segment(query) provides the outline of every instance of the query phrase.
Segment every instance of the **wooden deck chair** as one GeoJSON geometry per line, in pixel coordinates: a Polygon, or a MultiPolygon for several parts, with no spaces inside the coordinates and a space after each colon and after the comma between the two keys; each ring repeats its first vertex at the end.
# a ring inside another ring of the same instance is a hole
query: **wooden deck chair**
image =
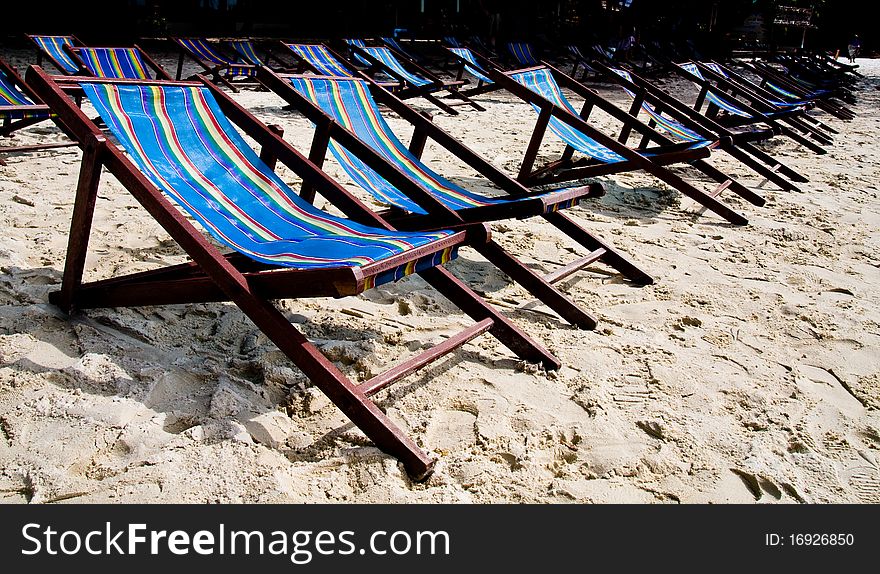
{"type": "Polygon", "coordinates": [[[267,66],[277,71],[284,72],[292,72],[296,70],[296,67],[280,57],[265,45],[258,48],[257,43],[252,39],[236,39],[232,40],[227,40],[223,43],[249,64],[259,67],[262,66],[267,66]]]}
{"type": "Polygon", "coordinates": [[[727,75],[726,71],[717,63],[698,60],[691,61],[696,67],[700,76],[704,77],[718,86],[721,93],[735,97],[738,103],[744,101],[767,114],[771,114],[792,111],[793,115],[781,115],[782,121],[789,123],[803,132],[807,132],[821,142],[829,144],[833,143],[833,134],[837,132],[825,124],[812,117],[806,112],[814,107],[812,102],[806,100],[794,103],[785,102],[767,97],[762,90],[756,90],[747,84],[727,75]]]}
{"type": "Polygon", "coordinates": [[[461,90],[461,94],[471,97],[491,92],[499,89],[493,80],[488,76],[488,72],[478,63],[475,54],[471,49],[464,47],[449,47],[447,50],[458,64],[456,67],[456,80],[463,80],[465,72],[477,82],[474,87],[461,90]]]}
{"type": "Polygon", "coordinates": [[[535,56],[532,44],[527,42],[507,42],[506,48],[516,65],[521,68],[536,66],[540,64],[539,59],[535,56]]]}
{"type": "Polygon", "coordinates": [[[366,48],[367,44],[365,40],[361,39],[350,38],[348,39],[344,39],[345,44],[349,47],[352,57],[355,61],[364,66],[369,67],[373,65],[370,61],[366,60],[360,53],[350,49],[353,48],[366,48]]]}
{"type": "Polygon", "coordinates": [[[229,53],[204,38],[190,38],[172,37],[171,40],[179,47],[179,56],[176,79],[181,80],[184,62],[187,57],[199,65],[213,80],[226,86],[236,93],[240,90],[234,83],[242,84],[259,85],[254,79],[258,68],[236,53],[229,53]]]}
{"type": "Polygon", "coordinates": [[[451,105],[444,102],[434,95],[437,91],[445,91],[452,97],[460,100],[462,105],[468,105],[479,111],[486,111],[483,107],[462,93],[460,89],[464,84],[464,80],[444,80],[413,61],[406,60],[405,56],[399,54],[389,47],[366,46],[364,47],[352,46],[353,53],[359,55],[373,66],[403,84],[397,94],[400,98],[422,97],[449,114],[454,115],[459,114],[451,105]]]}
{"type": "Polygon", "coordinates": [[[836,97],[834,93],[828,90],[812,90],[800,85],[771,67],[760,61],[748,62],[742,60],[739,64],[757,76],[759,87],[779,98],[790,103],[806,100],[813,102],[822,110],[844,120],[850,120],[855,118],[856,114],[836,97]]]}
{"type": "MultiPolygon", "coordinates": [[[[808,111],[817,107],[813,100],[806,99],[795,101],[783,100],[749,80],[737,72],[716,61],[700,61],[700,66],[705,68],[735,85],[746,93],[750,99],[771,105],[778,109],[803,108],[808,111]]],[[[817,129],[830,134],[839,134],[839,131],[819,120],[805,111],[800,117],[802,121],[817,129]]]]}
{"type": "Polygon", "coordinates": [[[596,76],[597,72],[592,64],[592,59],[585,56],[579,46],[575,44],[568,44],[566,48],[569,56],[572,62],[572,70],[570,75],[582,82],[590,75],[596,76]],[[578,72],[582,72],[580,78],[578,78],[578,72]]]}
{"type": "Polygon", "coordinates": [[[102,78],[131,79],[147,80],[152,79],[169,80],[173,78],[153,58],[138,46],[132,47],[76,47],[64,46],[65,50],[78,65],[78,75],[102,78]]]}
{"type": "Polygon", "coordinates": [[[64,47],[84,46],[85,44],[73,35],[44,35],[26,34],[26,37],[34,43],[37,49],[37,65],[42,65],[44,58],[51,62],[54,67],[64,75],[69,75],[76,74],[79,69],[76,61],[72,59],[64,47]]]}
{"type": "Polygon", "coordinates": [[[528,185],[568,181],[638,170],[647,172],[731,223],[738,225],[748,224],[747,219],[717,199],[723,191],[729,190],[758,206],[766,203],[759,195],[705,161],[712,149],[721,143],[717,138],[676,143],[668,136],[642,122],[559,70],[545,63],[541,66],[507,73],[496,69],[489,70],[490,77],[502,87],[531,105],[538,113],[538,119],[521,165],[518,179],[528,185]],[[560,159],[534,170],[535,161],[548,129],[567,145],[560,159]],[[708,193],[698,189],[665,167],[672,164],[687,164],[720,184],[708,193]],[[594,108],[602,110],[622,125],[617,140],[587,122],[594,108]],[[585,101],[580,114],[563,93],[562,88],[569,89],[585,101]],[[625,145],[632,134],[641,136],[638,148],[632,148],[625,145]],[[574,160],[575,152],[583,154],[582,158],[574,160]]]}
{"type": "MultiPolygon", "coordinates": [[[[23,80],[13,67],[0,58],[0,137],[7,137],[17,130],[25,128],[51,118],[51,113],[48,107],[41,103],[37,96],[23,80]]],[[[46,150],[77,145],[73,142],[62,142],[58,143],[21,145],[13,146],[0,146],[0,154],[46,150]]],[[[6,165],[4,159],[0,156],[0,165],[6,165]]]]}
{"type": "Polygon", "coordinates": [[[705,103],[705,114],[721,124],[729,126],[738,126],[762,123],[771,127],[779,134],[787,137],[818,154],[828,153],[823,147],[810,139],[815,139],[825,145],[833,143],[829,136],[818,133],[797,118],[805,112],[803,107],[780,109],[761,102],[747,102],[737,96],[745,96],[744,92],[731,82],[727,81],[711,72],[708,73],[695,62],[684,62],[673,66],[675,72],[692,82],[699,90],[693,108],[698,111],[702,111],[705,103]],[[707,76],[719,82],[711,81],[707,76]]]}
{"type": "MultiPolygon", "coordinates": [[[[559,211],[577,204],[581,198],[598,196],[605,192],[596,184],[548,192],[531,192],[480,157],[429,120],[410,108],[394,95],[366,79],[336,78],[274,74],[261,69],[260,77],[264,84],[318,126],[309,156],[320,167],[329,150],[352,180],[381,203],[392,207],[383,217],[398,229],[432,229],[439,226],[541,216],[588,250],[588,254],[541,277],[505,252],[494,241],[475,246],[483,256],[566,320],[579,327],[593,329],[597,322],[551,285],[598,261],[610,266],[638,285],[650,284],[652,279],[610,246],[559,211]],[[428,137],[509,194],[501,197],[492,197],[470,191],[440,175],[420,159],[428,137]],[[416,136],[409,148],[397,138],[380,113],[377,102],[387,106],[413,125],[416,136]]],[[[314,195],[305,194],[310,202],[314,195]]]]}
{"type": "Polygon", "coordinates": [[[620,85],[633,100],[629,113],[633,116],[643,112],[650,118],[649,127],[657,126],[681,141],[718,138],[720,143],[716,149],[724,151],[760,175],[785,190],[800,191],[792,182],[807,182],[807,178],[781,162],[766,152],[754,146],[753,142],[763,141],[774,136],[773,130],[755,127],[726,127],[698,112],[634,72],[609,67],[600,62],[593,62],[594,67],[604,73],[604,78],[620,85]]]}
{"type": "Polygon", "coordinates": [[[488,240],[488,229],[480,225],[454,230],[409,233],[394,230],[269,128],[202,75],[197,82],[80,79],[78,84],[103,118],[113,137],[111,141],[65,94],[65,84],[57,82],[39,67],[30,67],[27,79],[74,135],[84,151],[61,290],[49,297],[67,313],[94,307],[178,304],[230,300],[381,449],[399,459],[414,479],[424,479],[431,471],[435,460],[406,435],[369,399],[373,394],[488,331],[522,359],[558,369],[560,362],[441,266],[463,245],[488,240]],[[271,301],[277,298],[348,297],[415,272],[477,322],[473,326],[399,365],[360,384],[349,379],[292,325],[271,301]],[[102,168],[106,168],[132,194],[193,260],[189,263],[90,283],[81,282],[102,168]],[[281,161],[339,207],[348,219],[323,212],[302,199],[272,171],[275,161],[281,161]],[[263,147],[260,157],[252,150],[233,124],[263,147]],[[214,239],[211,243],[186,214],[214,239]],[[215,243],[232,250],[224,255],[215,243]]]}
{"type": "MultiPolygon", "coordinates": [[[[296,62],[294,73],[304,73],[308,72],[323,76],[336,77],[358,77],[357,68],[346,62],[343,57],[324,44],[287,43],[282,41],[281,46],[296,62]]],[[[400,80],[379,81],[382,86],[392,90],[400,90],[404,86],[400,80]]],[[[373,70],[367,70],[368,74],[373,70]]]]}

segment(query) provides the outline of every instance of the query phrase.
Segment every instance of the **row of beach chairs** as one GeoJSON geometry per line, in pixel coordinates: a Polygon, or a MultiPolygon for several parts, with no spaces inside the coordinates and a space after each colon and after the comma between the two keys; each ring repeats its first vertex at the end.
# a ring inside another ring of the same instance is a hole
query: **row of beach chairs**
{"type": "Polygon", "coordinates": [[[370,399],[374,394],[488,332],[519,358],[555,370],[560,360],[444,267],[464,247],[472,248],[571,325],[592,330],[598,321],[557,286],[563,279],[600,262],[639,286],[654,280],[634,262],[587,229],[568,209],[605,192],[601,184],[584,180],[641,169],[734,225],[746,225],[747,218],[718,199],[723,192],[733,192],[754,205],[764,205],[764,197],[711,163],[713,154],[723,152],[783,190],[796,191],[806,178],[759,147],[761,141],[783,136],[820,155],[838,131],[816,117],[820,112],[845,121],[856,117],[850,108],[857,71],[811,55],[788,61],[754,61],[735,67],[712,61],[677,62],[671,69],[695,86],[695,103],[684,103],[636,72],[596,58],[587,62],[593,72],[620,86],[631,100],[629,109],[620,108],[574,77],[519,46],[516,66],[506,65],[470,46],[448,40],[441,47],[448,77],[428,69],[428,60],[389,38],[379,42],[350,40],[338,49],[322,43],[273,42],[269,47],[244,38],[216,44],[205,39],[173,38],[181,54],[176,75],[170,74],[141,47],[90,47],[74,36],[32,36],[39,58],[24,77],[0,61],[2,135],[51,118],[71,140],[83,153],[62,285],[49,299],[68,313],[94,307],[156,305],[232,300],[378,447],[399,458],[415,480],[430,475],[435,459],[400,430],[370,399]],[[473,319],[472,327],[360,384],[347,377],[293,326],[272,303],[272,299],[351,296],[416,273],[473,319]],[[94,282],[83,282],[87,245],[102,169],[106,169],[135,197],[192,259],[187,264],[94,282]],[[536,125],[515,178],[500,170],[404,100],[420,96],[446,113],[457,113],[450,100],[480,114],[480,96],[500,89],[521,100],[537,112],[536,125]],[[541,274],[493,240],[488,223],[513,218],[539,218],[569,237],[581,256],[541,274]],[[278,127],[265,125],[228,93],[244,85],[271,91],[315,125],[311,149],[297,150],[278,127]],[[454,155],[502,193],[490,196],[456,183],[422,157],[428,141],[454,155]],[[371,207],[322,170],[327,157],[332,155],[350,179],[385,208],[371,207]],[[534,164],[549,132],[566,145],[559,159],[539,167],[534,164]],[[389,110],[413,128],[412,140],[403,143],[384,119],[389,110]],[[687,167],[715,183],[703,190],[669,167],[687,167]],[[279,161],[303,179],[296,192],[274,173],[279,161]],[[618,122],[615,135],[589,121],[597,110],[618,122]],[[318,194],[345,215],[335,216],[314,206],[318,194]],[[184,58],[198,64],[200,72],[184,77],[184,58]],[[85,98],[98,113],[91,119],[80,107],[85,98]],[[259,154],[247,144],[243,133],[260,146],[259,154]],[[56,68],[53,74],[42,67],[44,60],[56,68]]]}

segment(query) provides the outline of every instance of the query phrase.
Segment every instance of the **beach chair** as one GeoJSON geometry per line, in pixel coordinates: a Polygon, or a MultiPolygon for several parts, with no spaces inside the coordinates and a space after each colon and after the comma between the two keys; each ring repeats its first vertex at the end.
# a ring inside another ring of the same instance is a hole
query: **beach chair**
{"type": "Polygon", "coordinates": [[[77,74],[101,78],[132,79],[138,79],[147,80],[151,79],[172,80],[171,76],[159,64],[137,45],[133,47],[75,47],[65,46],[65,50],[77,64],[78,68],[77,74]]]}
{"type": "Polygon", "coordinates": [[[469,75],[476,81],[476,86],[461,90],[461,94],[471,97],[494,91],[498,89],[493,80],[488,76],[488,72],[478,63],[475,55],[469,48],[459,47],[448,47],[447,49],[455,61],[458,61],[456,77],[457,80],[463,80],[465,72],[469,75]]]}
{"type": "MultiPolygon", "coordinates": [[[[287,43],[282,41],[280,44],[287,54],[293,57],[297,64],[294,68],[294,73],[304,73],[308,72],[322,76],[335,77],[360,77],[357,68],[349,63],[340,55],[324,44],[313,44],[287,43]]],[[[399,79],[389,81],[378,81],[381,86],[397,91],[402,90],[403,84],[399,79]]]]}
{"type": "Polygon", "coordinates": [[[572,61],[572,70],[570,75],[582,82],[590,75],[596,75],[596,71],[594,67],[591,63],[592,60],[584,55],[579,46],[575,44],[569,44],[566,48],[568,54],[572,61]],[[578,77],[578,72],[582,71],[580,79],[578,77]]]}
{"type": "Polygon", "coordinates": [[[205,73],[209,74],[213,81],[223,84],[235,92],[239,91],[235,83],[257,85],[254,79],[258,66],[250,63],[237,53],[228,53],[204,38],[190,38],[172,37],[171,39],[179,48],[179,55],[176,79],[181,80],[184,62],[187,57],[199,65],[205,73]]]}
{"type": "Polygon", "coordinates": [[[335,78],[294,75],[279,75],[261,69],[260,78],[264,84],[317,125],[309,157],[320,167],[329,151],[355,183],[368,192],[379,202],[393,208],[382,215],[397,228],[412,230],[428,229],[465,222],[484,222],[515,218],[541,216],[590,252],[571,264],[563,264],[545,277],[535,274],[491,241],[475,247],[480,253],[570,323],[582,328],[595,328],[595,320],[572,303],[551,285],[596,262],[607,264],[637,284],[650,284],[652,279],[607,244],[587,231],[560,211],[577,204],[582,198],[599,196],[604,192],[599,184],[554,191],[531,192],[480,157],[429,120],[413,110],[391,93],[365,79],[335,78]],[[421,153],[429,138],[509,195],[492,197],[470,191],[444,177],[421,160],[421,153]],[[378,102],[388,107],[413,126],[416,135],[409,147],[399,140],[380,114],[378,102]]]}
{"type": "Polygon", "coordinates": [[[753,142],[763,141],[775,136],[770,128],[762,129],[754,126],[746,128],[728,128],[701,114],[636,73],[617,68],[608,67],[600,62],[594,62],[595,69],[604,73],[604,78],[618,84],[629,95],[633,102],[629,110],[630,114],[636,116],[641,112],[650,117],[649,126],[661,129],[679,141],[698,141],[702,139],[718,139],[719,144],[715,149],[722,150],[758,174],[785,190],[800,191],[792,182],[806,182],[807,178],[753,145],[753,142]]]}
{"type": "Polygon", "coordinates": [[[844,120],[850,120],[855,118],[855,113],[840,101],[834,91],[810,88],[798,83],[795,79],[773,68],[769,64],[759,61],[747,62],[743,61],[739,64],[754,74],[759,78],[758,86],[790,103],[806,100],[813,102],[822,110],[844,120]]]}
{"type": "MultiPolygon", "coordinates": [[[[0,59],[0,137],[7,137],[17,130],[22,129],[51,118],[51,113],[48,107],[41,103],[39,99],[11,65],[0,59]]],[[[71,146],[76,144],[72,142],[60,142],[58,143],[21,145],[13,146],[0,146],[0,154],[45,150],[71,146]]],[[[0,156],[0,165],[6,165],[5,160],[0,156]]]]}
{"type": "Polygon", "coordinates": [[[829,136],[820,133],[798,119],[805,111],[803,107],[794,106],[786,109],[780,109],[768,103],[749,98],[749,94],[729,81],[702,67],[696,61],[676,64],[673,68],[677,73],[692,82],[700,90],[692,108],[698,111],[702,110],[705,103],[705,114],[719,123],[728,126],[739,126],[757,124],[764,124],[770,126],[779,134],[787,137],[818,154],[828,153],[823,147],[810,139],[815,139],[825,145],[833,143],[829,136]]]}
{"type": "MultiPolygon", "coordinates": [[[[801,108],[808,110],[816,108],[815,100],[803,99],[794,101],[790,100],[783,100],[769,91],[762,88],[734,70],[716,61],[699,61],[700,66],[706,68],[718,76],[734,84],[753,100],[771,105],[778,109],[801,108]]],[[[805,112],[800,116],[801,120],[812,126],[830,134],[839,134],[837,130],[805,112]]]]}
{"type": "Polygon", "coordinates": [[[296,66],[292,65],[280,57],[265,45],[258,47],[254,40],[250,39],[237,39],[233,40],[227,40],[223,43],[249,64],[259,67],[266,66],[281,72],[292,72],[296,70],[296,66]]]}
{"type": "Polygon", "coordinates": [[[44,58],[51,62],[55,68],[63,74],[68,75],[75,74],[79,69],[77,62],[71,58],[69,53],[64,48],[65,46],[76,47],[86,45],[75,36],[71,35],[38,35],[26,34],[26,37],[34,43],[37,49],[37,65],[42,65],[44,58]]]}
{"type": "Polygon", "coordinates": [[[563,72],[545,63],[541,66],[512,72],[503,72],[497,69],[489,70],[490,77],[500,86],[528,103],[538,112],[538,119],[520,168],[518,179],[529,186],[567,181],[638,170],[643,170],[733,224],[746,225],[747,219],[717,199],[722,192],[729,190],[756,205],[763,205],[765,200],[753,191],[704,161],[721,142],[716,138],[674,143],[668,136],[640,121],[563,72]],[[567,145],[560,159],[536,169],[534,164],[548,129],[567,145]],[[698,189],[664,166],[686,163],[719,184],[716,188],[708,192],[698,189]],[[622,126],[616,140],[587,122],[593,109],[601,109],[622,126]],[[580,114],[561,89],[569,89],[585,101],[580,114]],[[632,135],[641,135],[637,149],[624,145],[632,135]],[[585,156],[574,160],[576,151],[585,156]]]}
{"type": "Polygon", "coordinates": [[[527,42],[510,42],[506,44],[506,46],[508,52],[517,66],[522,68],[536,66],[540,64],[540,60],[534,55],[534,50],[531,44],[527,42]]]}
{"type": "Polygon", "coordinates": [[[454,115],[458,113],[451,105],[444,102],[434,95],[438,91],[446,91],[450,97],[460,100],[462,104],[470,106],[479,111],[486,111],[483,107],[462,93],[460,89],[464,84],[464,80],[444,80],[413,61],[409,61],[389,47],[367,46],[363,47],[351,46],[353,53],[360,56],[374,68],[380,70],[403,85],[397,93],[400,98],[417,97],[422,97],[449,114],[454,115]]]}
{"type": "Polygon", "coordinates": [[[488,240],[488,229],[480,225],[426,232],[405,232],[393,230],[348,192],[205,77],[197,76],[199,82],[84,79],[59,83],[37,66],[28,70],[29,83],[79,142],[83,156],[61,289],[50,295],[50,301],[69,313],[94,307],[180,304],[231,300],[378,447],[399,459],[414,479],[423,479],[431,472],[435,459],[402,432],[369,398],[374,394],[488,331],[522,359],[558,369],[560,362],[441,266],[456,256],[459,246],[488,240]],[[352,296],[415,272],[473,319],[476,323],[439,344],[360,384],[349,379],[289,322],[271,300],[285,298],[352,296]],[[103,167],[121,183],[192,259],[188,263],[90,283],[82,283],[89,235],[103,167]],[[331,201],[348,217],[332,216],[303,200],[274,173],[272,166],[279,160],[331,201]],[[67,87],[84,91],[114,136],[108,138],[65,94],[67,87]],[[235,126],[263,147],[258,157],[235,126]],[[225,255],[218,245],[232,250],[225,255]],[[212,242],[196,227],[204,228],[212,242]]]}
{"type": "Polygon", "coordinates": [[[352,58],[360,64],[367,67],[371,67],[372,63],[364,58],[360,53],[350,48],[367,48],[366,40],[350,38],[348,39],[344,39],[345,44],[349,47],[352,58]]]}

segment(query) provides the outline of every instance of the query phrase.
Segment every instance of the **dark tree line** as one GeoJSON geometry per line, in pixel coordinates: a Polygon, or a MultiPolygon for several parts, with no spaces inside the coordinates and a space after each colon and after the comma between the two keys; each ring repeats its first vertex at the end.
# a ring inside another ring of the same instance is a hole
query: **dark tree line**
{"type": "Polygon", "coordinates": [[[438,36],[445,34],[485,34],[489,11],[501,13],[501,35],[506,38],[611,43],[633,33],[641,40],[687,40],[724,50],[744,41],[743,26],[759,15],[765,23],[761,40],[769,44],[787,45],[800,44],[804,31],[771,24],[779,6],[795,6],[813,9],[812,28],[806,32],[807,47],[829,49],[843,48],[854,33],[859,34],[867,51],[880,49],[880,2],[841,0],[389,0],[334,0],[323,2],[303,2],[287,0],[99,0],[65,1],[49,0],[40,3],[40,10],[25,11],[5,20],[1,34],[8,40],[19,38],[23,32],[54,33],[76,33],[98,41],[130,41],[133,36],[161,35],[166,33],[277,36],[315,38],[388,34],[403,28],[413,35],[438,36]]]}

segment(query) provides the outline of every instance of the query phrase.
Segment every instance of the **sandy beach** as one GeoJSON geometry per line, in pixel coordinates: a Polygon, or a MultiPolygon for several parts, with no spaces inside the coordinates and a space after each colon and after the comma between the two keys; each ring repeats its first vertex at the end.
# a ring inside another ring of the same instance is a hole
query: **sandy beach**
{"type": "MultiPolygon", "coordinates": [[[[69,318],[48,302],[48,294],[60,286],[81,153],[78,148],[9,155],[0,170],[0,479],[0,503],[96,502],[756,503],[880,503],[880,89],[880,60],[859,59],[862,74],[855,121],[847,123],[816,111],[809,112],[841,131],[823,157],[778,137],[760,147],[810,178],[800,193],[780,191],[722,153],[713,154],[712,163],[768,199],[758,208],[726,193],[722,199],[750,219],[747,227],[734,227],[642,172],[600,178],[608,194],[569,210],[578,221],[628,255],[656,279],[654,285],[638,288],[598,264],[561,282],[562,290],[600,319],[595,332],[572,328],[470,249],[448,267],[562,360],[564,368],[552,373],[520,361],[494,339],[485,335],[377,396],[377,402],[398,425],[439,458],[435,473],[424,483],[412,483],[396,460],[378,451],[233,304],[218,304],[90,310],[69,318]]],[[[470,325],[472,321],[416,276],[347,299],[280,300],[282,311],[350,377],[361,381],[470,325]]],[[[185,261],[185,254],[109,173],[102,178],[85,279],[94,280],[185,261]]],[[[501,92],[477,98],[487,111],[448,116],[421,99],[408,101],[501,169],[515,176],[537,116],[529,106],[501,92]]],[[[492,223],[493,238],[532,268],[545,272],[586,253],[538,218],[492,223]]],[[[287,141],[307,153],[313,126],[272,93],[246,89],[233,97],[264,121],[284,128],[287,141]]],[[[457,159],[430,145],[424,156],[438,171],[477,191],[497,192],[457,159]]],[[[64,141],[54,124],[44,122],[4,139],[0,146],[64,141]]],[[[0,55],[21,70],[36,60],[31,52],[7,50],[0,55]]],[[[628,109],[627,97],[618,87],[600,83],[598,92],[628,109]]],[[[564,144],[549,135],[538,162],[557,158],[564,144]]],[[[332,159],[324,169],[366,199],[332,159]]],[[[693,99],[692,86],[671,78],[665,88],[693,99]]],[[[411,137],[399,117],[388,121],[405,142],[411,137]]],[[[279,168],[282,179],[296,186],[296,174],[279,168]]],[[[694,171],[675,168],[692,182],[694,171]]],[[[172,54],[160,60],[173,70],[172,54]]]]}

